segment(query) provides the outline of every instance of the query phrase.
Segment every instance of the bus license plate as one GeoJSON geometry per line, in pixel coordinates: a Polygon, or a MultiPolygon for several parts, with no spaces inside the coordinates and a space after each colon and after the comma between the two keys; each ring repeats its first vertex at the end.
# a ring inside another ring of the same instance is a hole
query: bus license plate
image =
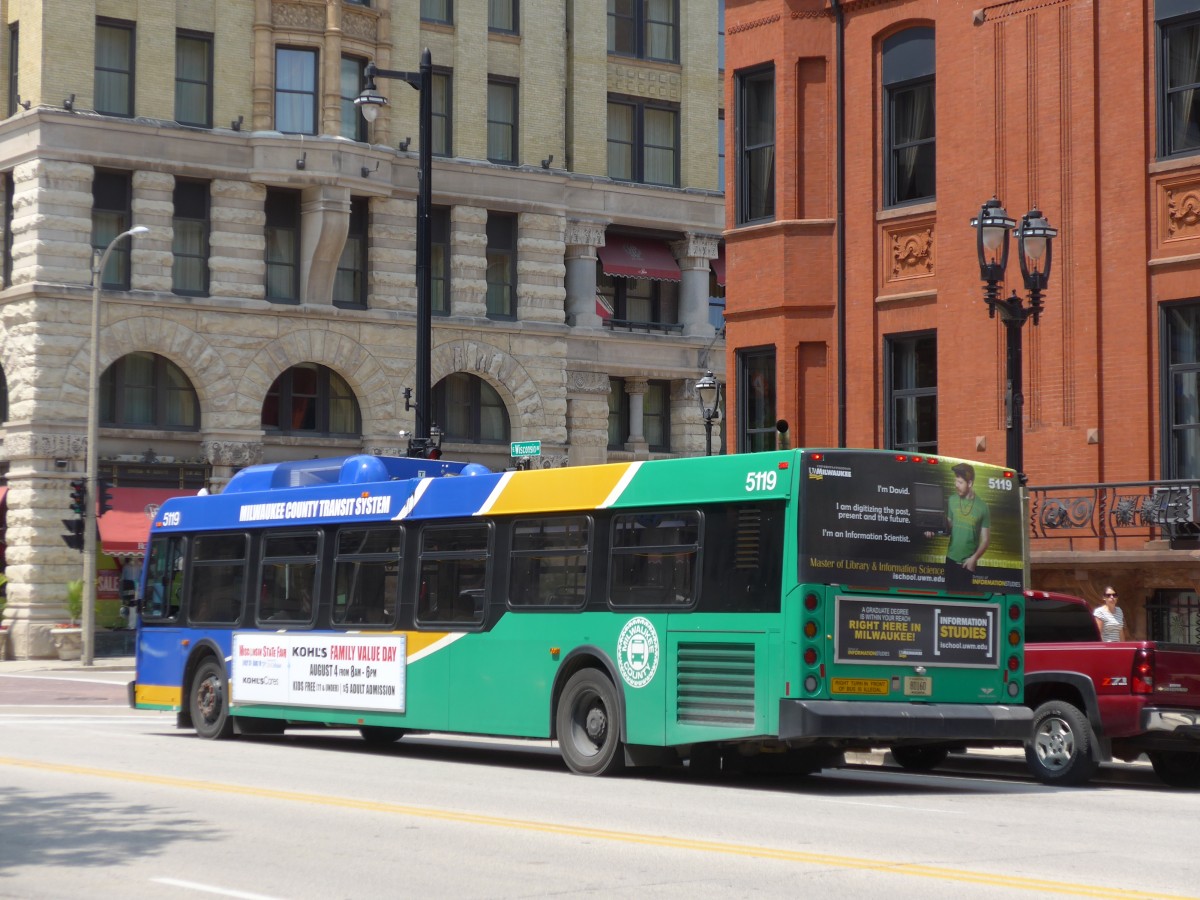
{"type": "Polygon", "coordinates": [[[929,677],[904,677],[904,694],[908,696],[930,696],[932,692],[932,679],[929,677]]]}

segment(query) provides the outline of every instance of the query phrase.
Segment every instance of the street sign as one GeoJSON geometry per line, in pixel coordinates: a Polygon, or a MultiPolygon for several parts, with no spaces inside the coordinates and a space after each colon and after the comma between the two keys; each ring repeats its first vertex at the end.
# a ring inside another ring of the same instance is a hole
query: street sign
{"type": "Polygon", "coordinates": [[[541,453],[541,444],[540,440],[535,440],[531,441],[517,441],[511,442],[511,457],[517,458],[536,457],[540,457],[541,453]]]}

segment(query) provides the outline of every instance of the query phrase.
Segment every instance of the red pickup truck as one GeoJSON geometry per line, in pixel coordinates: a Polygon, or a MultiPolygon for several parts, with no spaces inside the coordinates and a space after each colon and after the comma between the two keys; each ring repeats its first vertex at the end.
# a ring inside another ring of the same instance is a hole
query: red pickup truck
{"type": "MultiPolygon", "coordinates": [[[[1159,643],[1150,641],[1101,642],[1091,607],[1080,597],[1042,591],[1026,591],[1026,661],[1025,704],[1034,710],[1032,732],[1025,746],[1026,763],[1035,777],[1049,785],[1082,785],[1090,779],[1101,762],[1116,759],[1131,761],[1146,753],[1159,779],[1175,787],[1200,788],[1200,646],[1159,643]]],[[[893,747],[893,758],[907,769],[929,769],[941,762],[950,748],[920,747],[893,747]]]]}

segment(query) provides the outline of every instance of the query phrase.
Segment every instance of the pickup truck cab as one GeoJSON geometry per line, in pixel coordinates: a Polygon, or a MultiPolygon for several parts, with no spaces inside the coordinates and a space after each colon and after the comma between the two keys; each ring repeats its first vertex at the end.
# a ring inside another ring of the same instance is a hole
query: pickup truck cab
{"type": "MultiPolygon", "coordinates": [[[[1115,759],[1131,761],[1146,753],[1159,779],[1175,787],[1200,788],[1200,646],[1158,643],[1150,641],[1101,642],[1095,617],[1087,600],[1071,595],[1041,591],[1026,591],[1025,704],[1033,710],[1032,731],[1024,745],[1027,764],[1032,774],[1046,785],[1081,785],[1087,783],[1102,762],[1115,759]]],[[[929,769],[943,760],[950,747],[893,747],[893,758],[907,769],[929,769]]]]}

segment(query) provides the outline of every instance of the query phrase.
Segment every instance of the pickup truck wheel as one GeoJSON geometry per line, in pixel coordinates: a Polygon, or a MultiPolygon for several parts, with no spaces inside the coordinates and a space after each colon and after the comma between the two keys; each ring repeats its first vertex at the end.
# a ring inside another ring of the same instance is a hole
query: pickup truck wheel
{"type": "Polygon", "coordinates": [[[1148,753],[1155,774],[1167,785],[1179,788],[1200,788],[1200,753],[1183,751],[1158,751],[1148,753]]]}
{"type": "Polygon", "coordinates": [[[1054,700],[1041,704],[1034,712],[1031,740],[1026,744],[1025,751],[1028,768],[1037,779],[1046,784],[1060,786],[1075,786],[1085,784],[1098,768],[1098,762],[1093,758],[1092,749],[1094,739],[1091,727],[1084,713],[1072,704],[1063,701],[1054,700]]]}
{"type": "Polygon", "coordinates": [[[923,772],[932,770],[942,763],[947,759],[949,752],[948,748],[933,746],[898,746],[890,748],[890,753],[897,764],[906,770],[923,772]]]}

